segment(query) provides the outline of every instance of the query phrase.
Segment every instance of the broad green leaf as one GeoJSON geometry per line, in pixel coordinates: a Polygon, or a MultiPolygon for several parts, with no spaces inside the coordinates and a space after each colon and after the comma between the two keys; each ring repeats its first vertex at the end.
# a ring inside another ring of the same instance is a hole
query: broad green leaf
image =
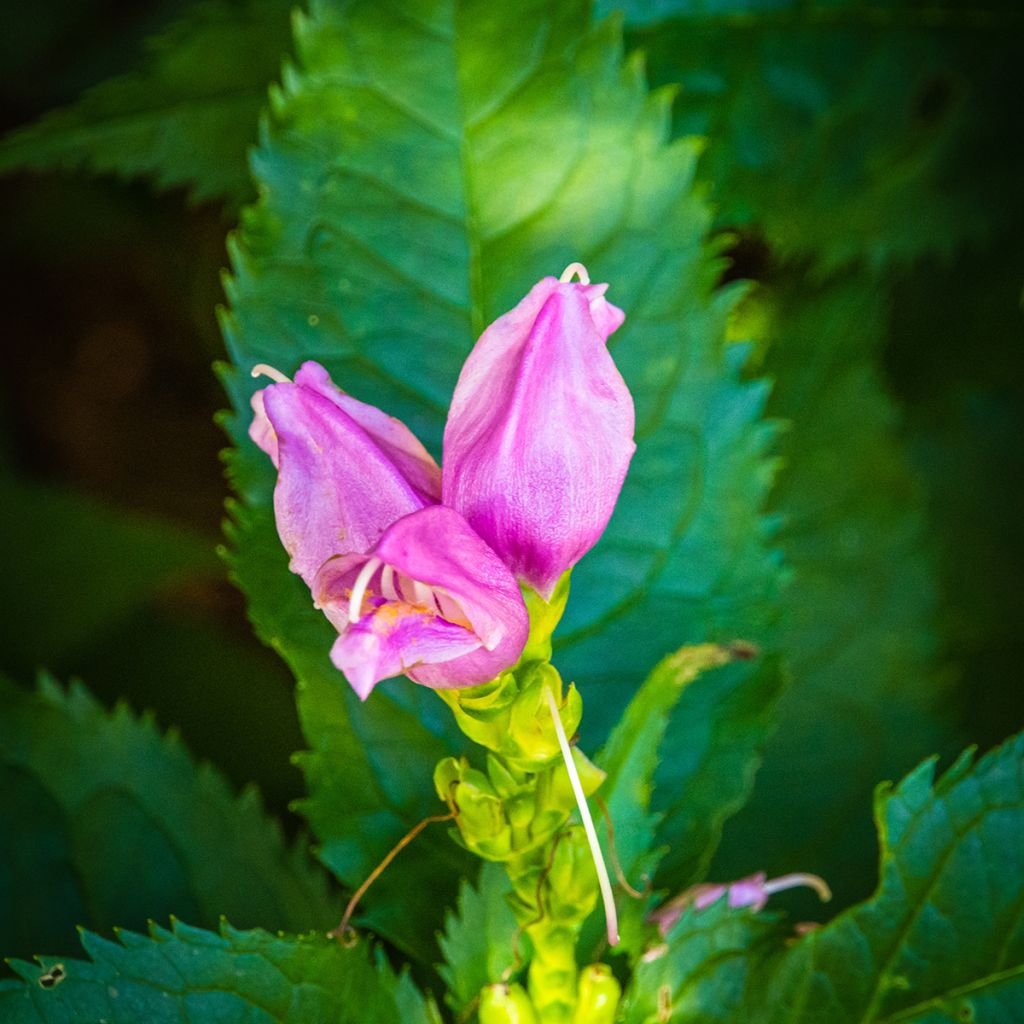
{"type": "Polygon", "coordinates": [[[41,958],[39,966],[17,960],[10,964],[23,980],[0,979],[0,1018],[7,1024],[92,1024],[103,1021],[139,1024],[169,1024],[186,1021],[234,1024],[439,1024],[436,1009],[420,995],[407,975],[397,978],[379,951],[370,951],[363,942],[351,950],[321,936],[298,937],[237,930],[223,923],[218,934],[174,922],[170,931],[151,925],[149,936],[118,930],[116,943],[84,931],[81,941],[91,960],[41,958]]]}
{"type": "MultiPolygon", "coordinates": [[[[303,581],[287,572],[287,558],[276,535],[270,510],[234,507],[238,525],[227,528],[234,550],[230,557],[232,575],[249,597],[249,612],[259,636],[282,655],[296,674],[301,725],[312,751],[298,756],[310,796],[297,803],[321,843],[317,855],[352,890],[362,883],[401,837],[424,817],[445,812],[432,787],[434,764],[457,747],[448,710],[431,692],[404,682],[377,688],[368,704],[362,704],[326,658],[333,638],[329,624],[313,608],[303,581]]],[[[427,964],[437,957],[433,930],[439,927],[444,907],[454,901],[458,877],[469,875],[475,865],[469,854],[454,845],[442,824],[430,825],[376,882],[362,902],[363,921],[427,964]]]]}
{"type": "Polygon", "coordinates": [[[768,664],[753,672],[746,664],[729,664],[751,656],[744,648],[710,644],[684,648],[662,661],[634,696],[597,762],[609,775],[600,790],[615,829],[615,849],[622,870],[636,887],[640,872],[652,872],[657,861],[651,855],[657,843],[667,844],[667,871],[679,885],[699,880],[709,861],[725,818],[741,806],[751,788],[761,746],[769,731],[780,675],[777,665],[768,664]],[[675,707],[685,698],[688,718],[675,721],[674,750],[686,753],[661,764],[652,812],[652,791],[667,730],[675,707]]]}
{"type": "Polygon", "coordinates": [[[783,255],[812,255],[821,271],[860,261],[877,270],[929,253],[947,256],[962,244],[993,236],[1022,205],[1017,185],[1024,159],[1019,133],[1006,133],[1004,125],[1018,120],[1024,53],[1021,13],[1013,4],[976,5],[942,4],[923,10],[912,4],[804,3],[799,0],[772,0],[768,3],[598,2],[598,11],[625,6],[628,24],[643,25],[630,38],[647,52],[652,82],[679,84],[674,123],[677,134],[699,134],[709,139],[698,174],[711,185],[723,226],[750,225],[783,255]]]}
{"type": "MultiPolygon", "coordinates": [[[[507,901],[512,888],[503,865],[486,861],[475,885],[464,879],[460,889],[457,907],[447,915],[443,934],[439,940],[444,962],[439,971],[448,988],[448,1002],[459,1020],[469,1013],[484,986],[502,981],[508,970],[516,965],[517,923],[507,901]]],[[[524,935],[518,941],[528,943],[524,935]]]]}
{"type": "MultiPolygon", "coordinates": [[[[281,649],[301,678],[300,707],[313,751],[306,762],[312,796],[306,807],[332,867],[351,884],[420,816],[436,808],[429,781],[431,757],[458,739],[437,711],[425,726],[417,723],[436,699],[403,681],[386,685],[359,707],[327,660],[330,633],[276,548],[270,514],[271,468],[245,438],[251,366],[263,361],[289,373],[306,357],[322,360],[342,387],[404,419],[437,453],[447,404],[461,363],[484,324],[516,303],[537,279],[582,259],[629,316],[612,349],[637,401],[639,449],[618,510],[601,545],[576,568],[557,661],[585,693],[588,744],[599,740],[653,662],[685,641],[742,636],[757,641],[775,571],[759,510],[772,472],[763,455],[772,432],[760,419],[766,388],[741,380],[742,348],[724,349],[725,324],[738,293],[711,291],[721,265],[704,240],[711,213],[691,187],[696,148],[691,142],[667,144],[668,96],[646,93],[638,61],[624,61],[615,24],[586,30],[588,12],[581,2],[498,8],[482,2],[405,5],[401,13],[366,3],[318,3],[297,24],[297,62],[272,96],[271,116],[254,165],[262,196],[233,240],[226,336],[235,368],[226,379],[236,407],[234,480],[245,505],[238,517],[236,570],[262,635],[281,649]]],[[[448,853],[423,847],[424,894],[452,874],[448,853]]],[[[421,936],[437,926],[435,894],[432,917],[416,920],[407,894],[391,912],[408,916],[408,932],[421,936]]]]}
{"type": "Polygon", "coordinates": [[[648,1024],[654,1020],[664,1024],[710,1024],[714,1022],[737,1024],[744,1020],[743,1004],[754,965],[779,941],[779,930],[772,919],[757,915],[744,908],[730,908],[724,899],[703,910],[688,910],[670,930],[663,943],[652,944],[646,955],[637,965],[623,997],[621,1021],[625,1024],[648,1024]]]}
{"type": "MultiPolygon", "coordinates": [[[[703,879],[720,837],[723,823],[744,804],[751,790],[762,747],[770,731],[772,714],[782,683],[781,673],[775,658],[755,667],[747,662],[756,653],[742,645],[706,644],[683,648],[661,662],[635,694],[597,761],[608,774],[598,794],[605,801],[615,840],[612,844],[604,827],[603,842],[630,886],[644,895],[626,893],[619,899],[622,948],[636,956],[650,931],[643,917],[650,907],[655,870],[660,866],[659,880],[678,889],[703,879]],[[685,703],[686,717],[672,716],[679,703],[685,703]],[[665,742],[672,721],[672,745],[665,742]],[[663,758],[665,749],[673,750],[672,758],[663,758]]],[[[583,937],[584,948],[598,939],[602,922],[595,913],[583,937]]]]}
{"type": "Polygon", "coordinates": [[[745,1019],[790,1024],[976,1021],[980,1024],[1008,1024],[1024,1016],[1024,842],[1024,736],[1017,736],[972,765],[970,750],[936,783],[934,760],[924,763],[895,788],[882,786],[875,810],[883,845],[878,892],[867,902],[844,913],[827,926],[806,936],[765,971],[765,983],[752,988],[750,1005],[758,1011],[745,1019]]]}
{"type": "Polygon", "coordinates": [[[338,903],[301,848],[288,850],[278,826],[266,817],[254,789],[236,797],[213,767],[196,764],[174,735],[162,736],[150,717],[136,718],[122,705],[109,714],[79,684],[66,691],[45,678],[37,693],[29,693],[0,679],[0,801],[4,826],[0,834],[0,951],[24,956],[46,946],[68,949],[76,924],[105,929],[117,924],[140,928],[150,918],[176,913],[213,925],[226,913],[245,923],[300,930],[330,927],[339,913],[338,903]]]}
{"type": "Polygon", "coordinates": [[[35,671],[42,661],[59,659],[84,642],[116,627],[144,600],[152,598],[160,589],[199,575],[208,577],[220,571],[213,547],[177,527],[140,518],[131,519],[82,496],[24,482],[0,472],[0,559],[5,568],[0,577],[0,602],[4,610],[0,631],[7,667],[35,671]]]}
{"type": "Polygon", "coordinates": [[[885,293],[859,277],[813,289],[793,273],[779,272],[776,285],[755,295],[748,314],[769,343],[764,367],[777,378],[769,411],[794,423],[781,448],[787,462],[772,500],[785,521],[780,538],[793,573],[779,639],[794,677],[778,708],[776,732],[767,747],[750,805],[728,826],[715,877],[739,877],[764,868],[771,875],[806,869],[826,876],[841,903],[867,895],[875,846],[867,806],[877,779],[900,776],[949,737],[935,719],[943,682],[936,668],[936,580],[926,537],[925,496],[900,435],[897,412],[875,364],[889,324],[885,293]]]}
{"type": "Polygon", "coordinates": [[[0,143],[0,174],[18,170],[83,170],[129,178],[150,178],[158,189],[187,186],[195,202],[221,198],[238,205],[253,196],[247,168],[247,152],[256,141],[259,114],[265,102],[268,84],[276,78],[289,45],[288,0],[206,0],[191,7],[182,19],[150,41],[143,65],[136,71],[109,80],[89,90],[72,106],[46,114],[39,122],[16,131],[0,143]]]}

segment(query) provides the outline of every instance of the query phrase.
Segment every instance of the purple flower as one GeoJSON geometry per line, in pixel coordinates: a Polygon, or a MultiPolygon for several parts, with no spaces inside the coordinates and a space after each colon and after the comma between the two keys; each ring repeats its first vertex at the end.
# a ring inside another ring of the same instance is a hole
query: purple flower
{"type": "Polygon", "coordinates": [[[605,300],[606,285],[590,285],[584,269],[574,263],[559,280],[545,277],[515,308],[488,326],[465,363],[454,394],[444,438],[443,501],[460,512],[521,580],[548,599],[560,577],[596,543],[609,521],[633,453],[634,408],[631,396],[606,347],[607,337],[623,323],[624,314],[605,300]],[[567,280],[579,272],[582,283],[567,280]]]}
{"type": "Polygon", "coordinates": [[[402,423],[338,390],[320,365],[307,361],[291,381],[267,367],[255,368],[278,381],[254,395],[251,437],[270,456],[279,472],[274,501],[278,532],[291,558],[291,568],[309,584],[316,601],[340,633],[330,655],[363,700],[380,680],[402,673],[427,686],[453,688],[486,682],[517,661],[528,634],[528,615],[518,586],[510,571],[458,513],[438,505],[440,473],[425,449],[402,423]]]}

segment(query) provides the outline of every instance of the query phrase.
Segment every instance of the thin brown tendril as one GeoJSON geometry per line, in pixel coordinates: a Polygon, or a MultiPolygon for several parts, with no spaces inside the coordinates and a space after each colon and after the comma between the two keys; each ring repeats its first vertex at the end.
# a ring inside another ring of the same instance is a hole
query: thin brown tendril
{"type": "Polygon", "coordinates": [[[628,895],[635,899],[642,899],[651,892],[650,879],[644,875],[645,889],[640,891],[631,886],[625,876],[616,850],[614,827],[606,802],[599,796],[595,796],[595,800],[604,818],[607,827],[609,854],[613,869],[617,880],[628,895]]]}
{"type": "Polygon", "coordinates": [[[355,930],[349,927],[349,922],[361,898],[399,853],[406,846],[429,824],[453,820],[457,817],[457,811],[453,809],[448,814],[428,816],[412,828],[388,853],[355,892],[346,906],[342,920],[336,928],[327,933],[328,937],[336,938],[343,947],[350,948],[355,945],[357,938],[355,930]]]}
{"type": "Polygon", "coordinates": [[[513,935],[512,942],[514,961],[503,973],[501,979],[504,984],[508,983],[510,977],[520,969],[523,963],[519,947],[519,941],[523,932],[529,928],[541,923],[545,917],[543,902],[543,887],[552,869],[558,845],[567,833],[562,831],[555,837],[547,862],[538,879],[535,896],[538,909],[538,916],[524,925],[518,925],[513,935]]]}

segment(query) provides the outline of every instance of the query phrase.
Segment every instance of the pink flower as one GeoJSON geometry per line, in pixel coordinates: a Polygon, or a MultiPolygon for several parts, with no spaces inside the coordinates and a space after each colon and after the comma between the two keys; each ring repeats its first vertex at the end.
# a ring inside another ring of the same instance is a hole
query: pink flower
{"type": "Polygon", "coordinates": [[[304,362],[292,381],[268,366],[253,369],[276,381],[253,395],[250,435],[279,470],[274,503],[278,531],[294,572],[302,577],[339,634],[330,655],[363,700],[380,680],[400,673],[435,689],[470,686],[491,680],[520,659],[530,624],[517,578],[548,598],[560,576],[596,543],[610,518],[633,451],[634,404],[606,348],[607,336],[623,322],[623,313],[604,299],[605,285],[590,285],[584,269],[574,263],[560,281],[545,277],[518,306],[486,329],[465,364],[455,392],[446,432],[444,474],[405,424],[339,390],[318,363],[304,362]],[[568,280],[578,272],[583,283],[568,280]]]}
{"type": "Polygon", "coordinates": [[[463,687],[489,681],[518,659],[528,635],[528,616],[519,587],[509,570],[456,512],[438,505],[439,471],[427,452],[403,424],[339,391],[319,364],[306,362],[291,381],[271,370],[277,381],[253,396],[255,418],[249,433],[279,468],[274,500],[278,532],[291,558],[291,568],[312,588],[314,600],[340,632],[330,655],[363,700],[382,679],[403,673],[430,687],[463,687]]]}
{"type": "Polygon", "coordinates": [[[488,327],[465,362],[455,391],[444,436],[443,501],[460,512],[521,580],[548,599],[561,575],[578,561],[600,538],[614,509],[633,452],[634,408],[630,394],[606,347],[607,338],[624,321],[624,314],[603,297],[608,285],[590,285],[584,269],[574,263],[559,280],[549,277],[539,282],[519,304],[488,327]],[[582,284],[567,280],[574,273],[582,274],[582,284]]]}

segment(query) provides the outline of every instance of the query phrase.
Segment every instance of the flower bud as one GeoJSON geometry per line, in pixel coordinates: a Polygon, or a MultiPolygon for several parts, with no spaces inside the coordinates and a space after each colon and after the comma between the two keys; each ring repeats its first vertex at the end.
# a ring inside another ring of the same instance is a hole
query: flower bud
{"type": "Polygon", "coordinates": [[[579,996],[572,1024],[613,1024],[621,995],[621,986],[608,965],[599,963],[588,966],[581,971],[579,981],[579,996]]]}
{"type": "Polygon", "coordinates": [[[634,406],[629,392],[607,349],[606,339],[622,322],[625,315],[603,298],[607,286],[550,279],[542,279],[517,306],[486,329],[466,361],[454,393],[444,438],[442,493],[444,502],[460,511],[520,579],[548,600],[561,576],[596,543],[609,521],[633,453],[634,406]]]}
{"type": "Polygon", "coordinates": [[[480,1024],[537,1024],[537,1016],[532,1004],[524,989],[518,984],[499,984],[486,986],[481,993],[478,1014],[480,1024]]]}
{"type": "Polygon", "coordinates": [[[544,882],[542,899],[551,920],[571,924],[578,924],[585,920],[597,904],[599,890],[591,853],[583,827],[571,826],[558,841],[550,869],[544,882]]]}

